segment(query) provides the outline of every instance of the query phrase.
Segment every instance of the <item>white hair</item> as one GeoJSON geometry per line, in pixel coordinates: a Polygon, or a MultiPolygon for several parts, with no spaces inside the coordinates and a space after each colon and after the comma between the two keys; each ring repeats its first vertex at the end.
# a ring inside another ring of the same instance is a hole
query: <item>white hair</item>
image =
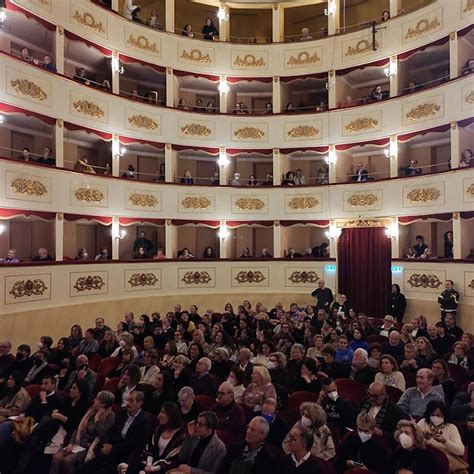
{"type": "Polygon", "coordinates": [[[365,349],[361,348],[359,348],[354,351],[354,355],[358,354],[366,361],[368,361],[368,353],[365,349]]]}

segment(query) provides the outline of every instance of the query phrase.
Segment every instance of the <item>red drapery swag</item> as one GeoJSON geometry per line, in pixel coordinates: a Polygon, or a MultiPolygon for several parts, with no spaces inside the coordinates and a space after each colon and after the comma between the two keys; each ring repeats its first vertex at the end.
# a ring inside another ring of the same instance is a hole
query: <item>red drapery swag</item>
{"type": "Polygon", "coordinates": [[[57,122],[55,118],[50,117],[24,109],[11,105],[4,103],[0,103],[0,113],[7,115],[24,115],[28,117],[34,117],[49,125],[53,125],[57,122]]]}
{"type": "Polygon", "coordinates": [[[301,221],[281,220],[279,225],[286,227],[298,225],[296,226],[311,226],[323,228],[329,227],[330,221],[328,220],[315,220],[301,221]]]}
{"type": "Polygon", "coordinates": [[[103,225],[112,225],[113,218],[109,216],[99,216],[85,215],[65,213],[64,215],[64,219],[69,222],[82,221],[91,221],[103,225]]]}
{"type": "Polygon", "coordinates": [[[452,220],[452,213],[442,213],[440,214],[419,215],[417,216],[400,216],[398,219],[399,224],[403,225],[407,225],[416,222],[444,222],[452,220]]]}
{"type": "Polygon", "coordinates": [[[56,213],[52,212],[19,209],[5,208],[0,208],[0,220],[7,220],[12,219],[18,217],[29,218],[33,217],[48,221],[54,221],[56,217],[56,213]]]}
{"type": "Polygon", "coordinates": [[[375,228],[349,228],[343,229],[338,242],[338,286],[339,292],[347,295],[349,301],[356,312],[364,312],[373,317],[383,317],[387,310],[387,305],[391,284],[391,240],[386,236],[384,227],[375,228]]]}
{"type": "Polygon", "coordinates": [[[386,138],[371,140],[361,142],[357,142],[345,144],[339,144],[335,147],[337,151],[343,151],[359,146],[373,145],[378,147],[382,147],[386,146],[390,143],[390,139],[391,138],[387,137],[386,138]]]}
{"type": "Polygon", "coordinates": [[[119,222],[121,226],[142,225],[146,225],[161,226],[165,223],[164,219],[144,218],[139,218],[135,217],[131,218],[127,217],[120,217],[119,222]]]}
{"type": "Polygon", "coordinates": [[[94,134],[101,138],[102,140],[107,141],[112,141],[113,136],[112,133],[104,132],[99,130],[91,129],[86,127],[73,124],[69,122],[64,122],[64,126],[67,130],[72,131],[81,131],[85,132],[89,134],[94,134]]]}
{"type": "Polygon", "coordinates": [[[66,38],[69,40],[83,43],[87,45],[87,47],[93,47],[106,57],[111,59],[112,55],[112,51],[109,49],[92,42],[85,39],[71,32],[66,30],[65,33],[66,38]]]}
{"type": "Polygon", "coordinates": [[[172,224],[176,226],[205,226],[211,228],[216,229],[220,227],[220,221],[210,220],[204,220],[200,221],[194,220],[172,219],[172,224]]]}

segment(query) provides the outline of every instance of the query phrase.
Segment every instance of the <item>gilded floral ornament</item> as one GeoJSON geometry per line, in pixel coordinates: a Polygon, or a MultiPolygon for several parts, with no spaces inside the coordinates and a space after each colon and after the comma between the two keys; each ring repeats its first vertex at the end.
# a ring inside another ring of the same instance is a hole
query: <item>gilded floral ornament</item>
{"type": "Polygon", "coordinates": [[[474,290],[474,279],[473,279],[468,286],[470,288],[474,290]]]}
{"type": "Polygon", "coordinates": [[[39,86],[33,82],[29,80],[25,79],[15,79],[10,81],[10,84],[16,92],[23,95],[28,96],[36,100],[42,101],[48,99],[48,94],[39,86]]]}
{"type": "Polygon", "coordinates": [[[374,129],[378,125],[379,121],[375,119],[366,117],[367,118],[360,118],[352,121],[345,126],[346,131],[353,133],[368,130],[374,129]]]}
{"type": "Polygon", "coordinates": [[[466,0],[466,2],[465,6],[463,10],[463,13],[467,13],[474,9],[474,0],[466,0]]]}
{"type": "MultiPolygon", "coordinates": [[[[345,56],[353,56],[361,54],[366,52],[370,50],[372,50],[372,42],[367,39],[361,39],[356,43],[355,47],[349,45],[345,53],[345,56]]],[[[379,45],[376,41],[376,49],[377,47],[378,49],[379,45]]]]}
{"type": "Polygon", "coordinates": [[[157,206],[158,202],[158,199],[152,194],[147,194],[139,193],[135,192],[130,195],[128,199],[133,205],[143,207],[148,207],[152,208],[157,206]]]}
{"type": "Polygon", "coordinates": [[[430,188],[421,188],[412,190],[408,193],[407,197],[410,202],[422,202],[435,201],[441,196],[441,192],[437,189],[432,187],[430,188]]]}
{"type": "Polygon", "coordinates": [[[320,279],[316,272],[312,271],[295,271],[293,272],[292,272],[288,279],[294,284],[301,283],[305,284],[308,283],[315,283],[320,279]]]}
{"type": "Polygon", "coordinates": [[[236,57],[233,63],[235,66],[246,67],[264,67],[267,65],[266,64],[263,57],[261,57],[257,58],[255,55],[251,54],[245,54],[242,59],[238,54],[236,57]]]}
{"type": "Polygon", "coordinates": [[[320,130],[312,126],[306,125],[301,125],[291,129],[287,132],[288,136],[292,138],[312,138],[318,135],[319,131],[320,130]]]}
{"type": "Polygon", "coordinates": [[[405,115],[407,119],[412,120],[417,120],[423,118],[427,118],[436,115],[440,110],[442,106],[432,103],[428,103],[426,104],[422,104],[412,109],[405,115]]]}
{"type": "Polygon", "coordinates": [[[236,138],[243,139],[261,139],[265,136],[265,132],[255,127],[244,127],[234,131],[234,135],[236,138]]]}
{"type": "Polygon", "coordinates": [[[473,104],[474,102],[474,91],[471,91],[465,98],[465,102],[470,103],[468,104],[473,104]]]}
{"type": "Polygon", "coordinates": [[[97,22],[91,13],[85,12],[81,15],[77,9],[72,17],[76,22],[96,32],[104,33],[105,31],[102,22],[97,22]]]}
{"type": "Polygon", "coordinates": [[[85,115],[91,116],[97,119],[103,118],[105,114],[104,110],[97,105],[87,100],[80,100],[73,103],[73,106],[76,111],[85,115]]]}
{"type": "Polygon", "coordinates": [[[77,200],[90,203],[90,202],[97,203],[101,202],[104,198],[104,194],[99,190],[86,187],[80,187],[73,192],[77,200]]]}
{"type": "Polygon", "coordinates": [[[336,228],[364,228],[383,227],[387,228],[391,223],[390,218],[377,218],[375,219],[367,219],[345,220],[336,220],[336,228]]]}
{"type": "Polygon", "coordinates": [[[29,279],[25,280],[20,280],[15,282],[9,293],[16,299],[17,298],[27,297],[34,296],[42,296],[48,288],[43,280],[39,279],[29,279]]]}
{"type": "Polygon", "coordinates": [[[78,278],[75,283],[74,288],[79,292],[95,290],[101,290],[105,283],[102,277],[98,275],[89,275],[87,276],[83,276],[78,278]]]}
{"type": "Polygon", "coordinates": [[[18,177],[13,180],[10,185],[14,192],[18,194],[25,194],[29,196],[34,196],[41,197],[48,193],[46,186],[42,183],[40,181],[27,178],[20,178],[18,177]]]}
{"type": "Polygon", "coordinates": [[[127,41],[127,44],[147,52],[155,54],[159,54],[159,50],[155,42],[151,43],[146,37],[142,35],[134,36],[131,33],[127,41]]]}
{"type": "Polygon", "coordinates": [[[181,127],[181,131],[186,135],[199,136],[205,137],[210,135],[213,131],[211,129],[201,124],[195,123],[191,123],[181,127]]]}
{"type": "Polygon", "coordinates": [[[131,287],[136,287],[155,286],[158,281],[159,281],[155,274],[151,273],[134,273],[129,278],[128,282],[131,287]]]}
{"type": "Polygon", "coordinates": [[[196,284],[206,284],[208,283],[213,279],[207,271],[194,271],[196,272],[189,271],[191,272],[186,272],[183,276],[181,280],[183,282],[187,285],[196,284]]]}
{"type": "Polygon", "coordinates": [[[209,53],[205,54],[204,54],[198,49],[193,49],[189,52],[185,50],[183,50],[181,54],[180,58],[185,60],[188,61],[196,63],[203,63],[207,64],[212,63],[212,60],[209,53]]]}
{"type": "Polygon", "coordinates": [[[312,55],[307,51],[302,51],[295,56],[291,55],[286,64],[288,66],[307,66],[316,64],[320,62],[321,60],[320,56],[315,51],[312,55]]]}
{"type": "Polygon", "coordinates": [[[437,17],[435,17],[431,22],[427,19],[423,19],[418,22],[414,28],[409,28],[405,36],[405,39],[410,39],[419,36],[428,32],[436,28],[441,25],[437,17]]]}
{"type": "Polygon", "coordinates": [[[295,210],[304,209],[310,209],[314,208],[319,205],[319,200],[314,197],[294,197],[289,201],[288,205],[291,209],[295,210]]]}
{"type": "Polygon", "coordinates": [[[358,194],[354,194],[350,196],[347,200],[347,203],[352,206],[357,207],[361,207],[372,206],[378,201],[378,197],[376,195],[372,194],[367,194],[362,193],[358,194]]]}
{"type": "Polygon", "coordinates": [[[132,125],[137,128],[141,128],[149,130],[156,130],[158,127],[158,123],[154,120],[146,116],[142,115],[134,115],[128,118],[128,122],[132,125]]]}
{"type": "Polygon", "coordinates": [[[467,194],[471,196],[472,197],[474,197],[474,183],[470,184],[466,190],[467,194]]]}
{"type": "Polygon", "coordinates": [[[265,203],[261,199],[255,198],[239,198],[235,203],[236,207],[242,210],[260,210],[264,208],[265,207],[265,203]]]}
{"type": "Polygon", "coordinates": [[[239,272],[238,272],[234,279],[239,283],[241,284],[246,283],[259,283],[265,280],[267,280],[261,271],[241,271],[239,272]]]}
{"type": "Polygon", "coordinates": [[[184,208],[187,209],[206,209],[211,205],[211,201],[206,197],[193,197],[189,196],[184,199],[183,199],[181,203],[184,208]]]}
{"type": "Polygon", "coordinates": [[[416,273],[411,275],[407,281],[411,287],[418,288],[429,288],[436,289],[443,284],[438,277],[434,274],[424,274],[416,273]]]}

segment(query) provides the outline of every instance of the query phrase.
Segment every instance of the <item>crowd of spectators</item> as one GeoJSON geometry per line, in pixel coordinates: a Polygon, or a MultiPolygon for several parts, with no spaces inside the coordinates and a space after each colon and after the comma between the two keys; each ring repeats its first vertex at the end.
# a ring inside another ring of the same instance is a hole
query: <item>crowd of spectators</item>
{"type": "Polygon", "coordinates": [[[431,247],[426,244],[424,236],[420,234],[415,237],[415,244],[411,247],[408,248],[404,258],[414,259],[429,260],[438,258],[451,259],[453,258],[453,231],[446,231],[443,236],[443,255],[438,257],[436,256],[431,247]]]}

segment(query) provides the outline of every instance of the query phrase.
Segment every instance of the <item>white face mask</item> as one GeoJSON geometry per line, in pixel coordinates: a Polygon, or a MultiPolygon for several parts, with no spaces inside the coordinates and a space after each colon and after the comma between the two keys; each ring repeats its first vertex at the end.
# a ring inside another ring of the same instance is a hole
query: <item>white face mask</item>
{"type": "Polygon", "coordinates": [[[430,416],[430,420],[431,422],[434,426],[438,426],[442,424],[443,424],[444,420],[442,417],[436,416],[432,415],[434,416],[430,416]]]}
{"type": "Polygon", "coordinates": [[[329,391],[328,396],[331,400],[336,401],[338,397],[338,392],[335,390],[330,392],[329,391]]]}
{"type": "Polygon", "coordinates": [[[401,446],[405,449],[408,449],[412,447],[413,445],[413,440],[409,435],[405,433],[401,433],[399,437],[399,441],[401,446]]]}
{"type": "Polygon", "coordinates": [[[371,433],[361,432],[363,431],[358,431],[358,434],[362,442],[363,444],[372,438],[372,434],[371,433]]]}
{"type": "Polygon", "coordinates": [[[119,344],[122,348],[126,346],[126,344],[124,340],[121,340],[119,343],[119,344]]]}
{"type": "Polygon", "coordinates": [[[304,427],[309,428],[312,424],[312,422],[310,418],[304,415],[303,415],[300,420],[300,422],[304,427]]]}
{"type": "Polygon", "coordinates": [[[273,362],[268,362],[267,367],[270,371],[271,370],[276,368],[276,364],[273,362]]]}

